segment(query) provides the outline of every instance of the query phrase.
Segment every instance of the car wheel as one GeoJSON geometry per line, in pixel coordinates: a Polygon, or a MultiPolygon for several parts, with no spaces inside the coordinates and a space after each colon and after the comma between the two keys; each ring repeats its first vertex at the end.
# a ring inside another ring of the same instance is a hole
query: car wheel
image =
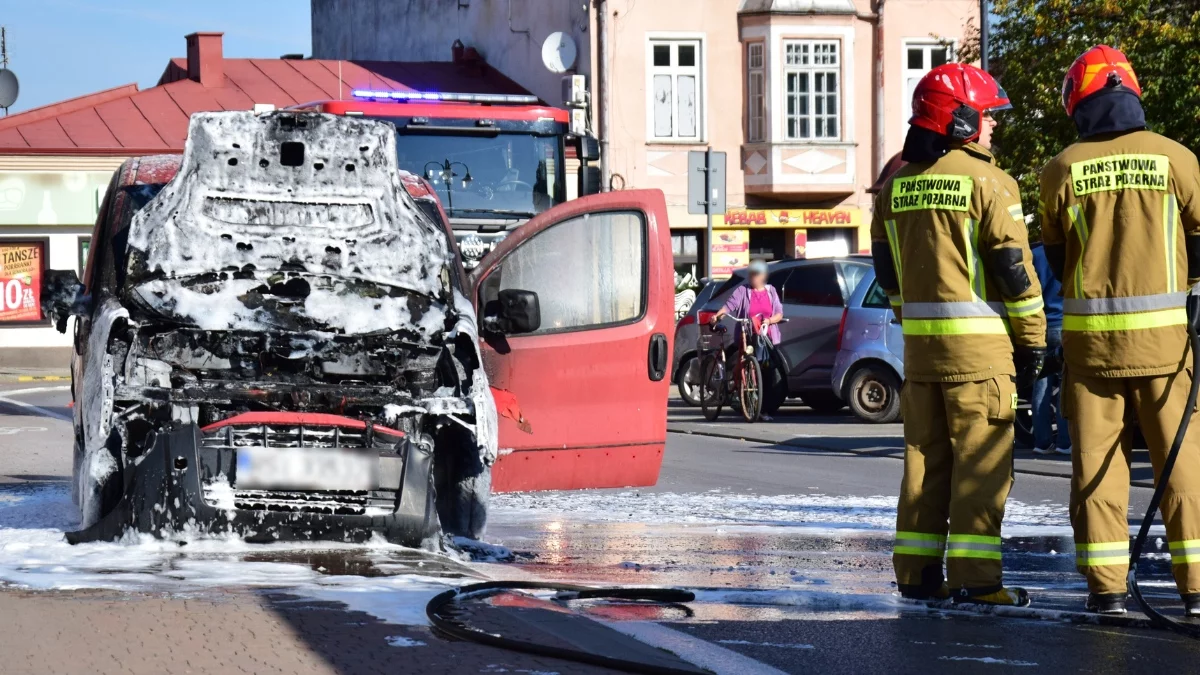
{"type": "Polygon", "coordinates": [[[698,408],[701,404],[700,387],[699,358],[695,356],[689,356],[680,364],[677,376],[677,389],[682,400],[690,406],[698,408]]]}
{"type": "Polygon", "coordinates": [[[852,377],[848,390],[848,404],[854,414],[862,420],[873,423],[892,423],[900,417],[900,381],[890,370],[871,366],[866,366],[857,370],[852,377]]]}
{"type": "Polygon", "coordinates": [[[846,405],[844,401],[831,391],[809,391],[799,395],[804,404],[821,414],[830,414],[835,413],[843,409],[846,405]]]}

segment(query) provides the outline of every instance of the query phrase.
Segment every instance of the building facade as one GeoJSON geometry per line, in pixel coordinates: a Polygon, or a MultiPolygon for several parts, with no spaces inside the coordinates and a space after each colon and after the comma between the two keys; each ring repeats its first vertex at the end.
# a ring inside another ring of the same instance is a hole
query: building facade
{"type": "Polygon", "coordinates": [[[927,70],[955,58],[956,49],[979,22],[975,0],[477,0],[376,1],[312,0],[313,57],[376,60],[442,60],[455,39],[475,48],[490,64],[550,103],[564,105],[562,75],[547,69],[543,53],[566,35],[575,46],[569,72],[586,75],[590,100],[587,123],[604,150],[605,180],[612,189],[659,188],[667,195],[681,287],[701,276],[710,255],[716,277],[755,258],[815,257],[868,251],[871,196],[868,191],[883,164],[903,146],[913,87],[927,70]],[[706,216],[687,213],[687,152],[709,148],[727,153],[727,214],[715,217],[713,242],[706,239],[706,216]]]}

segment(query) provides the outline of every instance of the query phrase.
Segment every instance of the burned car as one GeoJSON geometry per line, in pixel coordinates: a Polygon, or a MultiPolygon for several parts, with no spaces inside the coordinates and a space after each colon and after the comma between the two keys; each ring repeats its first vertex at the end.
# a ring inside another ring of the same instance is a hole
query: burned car
{"type": "Polygon", "coordinates": [[[439,531],[433,468],[435,448],[445,456],[442,514],[448,531],[474,536],[481,530],[496,439],[495,408],[480,361],[474,311],[464,293],[452,238],[407,195],[395,166],[394,128],[384,123],[320,114],[203,113],[192,117],[184,156],[131,159],[117,172],[102,209],[83,286],[62,271],[48,274],[45,299],[62,328],[66,314],[76,314],[74,483],[83,526],[75,539],[114,538],[127,529],[235,531],[253,539],[330,538],[360,540],[379,532],[394,541],[419,542],[439,531]]]}
{"type": "Polygon", "coordinates": [[[117,172],[101,208],[82,281],[73,270],[46,272],[43,307],[63,331],[74,317],[73,385],[75,441],[73,490],[83,525],[69,540],[119,539],[125,531],[231,533],[251,541],[316,538],[361,541],[376,535],[414,546],[442,533],[480,538],[490,491],[653,485],[663,456],[673,287],[670,233],[660,191],[631,191],[586,197],[555,207],[517,228],[467,276],[445,214],[425,179],[398,171],[394,125],[353,116],[285,111],[204,113],[193,116],[184,155],[133,158],[117,172]]]}

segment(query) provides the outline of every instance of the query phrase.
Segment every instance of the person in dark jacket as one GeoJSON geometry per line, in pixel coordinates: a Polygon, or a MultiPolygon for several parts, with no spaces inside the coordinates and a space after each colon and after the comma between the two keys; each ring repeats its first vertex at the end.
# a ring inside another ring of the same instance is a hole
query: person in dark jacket
{"type": "Polygon", "coordinates": [[[1048,357],[1040,378],[1034,384],[1031,399],[1033,418],[1033,452],[1043,455],[1059,454],[1071,456],[1071,438],[1060,400],[1056,402],[1053,397],[1054,388],[1061,389],[1062,375],[1062,307],[1061,284],[1052,271],[1043,246],[1039,244],[1032,248],[1034,267],[1042,287],[1047,326],[1046,343],[1048,357]],[[1051,426],[1056,423],[1057,429],[1051,426]]]}

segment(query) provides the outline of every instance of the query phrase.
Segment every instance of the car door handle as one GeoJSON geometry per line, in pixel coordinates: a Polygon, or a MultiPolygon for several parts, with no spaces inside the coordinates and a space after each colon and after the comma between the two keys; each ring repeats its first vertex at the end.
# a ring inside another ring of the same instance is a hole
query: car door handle
{"type": "Polygon", "coordinates": [[[648,373],[651,380],[656,382],[663,380],[666,374],[668,355],[668,344],[666,336],[661,333],[657,333],[651,336],[648,353],[648,373]]]}

